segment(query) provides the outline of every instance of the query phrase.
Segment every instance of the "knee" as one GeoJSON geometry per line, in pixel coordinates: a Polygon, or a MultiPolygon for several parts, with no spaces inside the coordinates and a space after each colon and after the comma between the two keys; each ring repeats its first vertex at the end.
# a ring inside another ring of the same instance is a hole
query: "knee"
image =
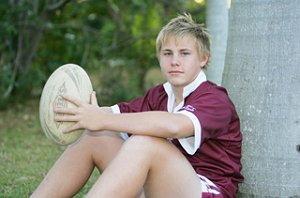
{"type": "Polygon", "coordinates": [[[155,152],[161,148],[161,146],[167,142],[165,139],[156,137],[148,136],[136,135],[132,135],[125,143],[123,146],[127,151],[132,152],[147,154],[155,153],[155,152]]]}
{"type": "Polygon", "coordinates": [[[127,147],[131,147],[135,148],[133,147],[139,148],[148,147],[155,141],[153,137],[140,135],[133,135],[125,142],[127,147]]]}

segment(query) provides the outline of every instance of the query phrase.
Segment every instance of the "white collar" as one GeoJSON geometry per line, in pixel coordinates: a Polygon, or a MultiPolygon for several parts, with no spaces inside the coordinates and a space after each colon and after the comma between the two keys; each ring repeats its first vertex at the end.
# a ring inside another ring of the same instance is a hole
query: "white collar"
{"type": "MultiPolygon", "coordinates": [[[[183,105],[184,103],[184,99],[194,91],[198,87],[204,82],[208,80],[207,79],[205,73],[201,70],[195,80],[183,88],[183,100],[174,110],[175,111],[179,110],[183,105]]],[[[173,111],[173,106],[175,101],[175,97],[171,84],[168,82],[167,82],[163,84],[163,86],[168,96],[168,112],[172,112],[173,111]]]]}

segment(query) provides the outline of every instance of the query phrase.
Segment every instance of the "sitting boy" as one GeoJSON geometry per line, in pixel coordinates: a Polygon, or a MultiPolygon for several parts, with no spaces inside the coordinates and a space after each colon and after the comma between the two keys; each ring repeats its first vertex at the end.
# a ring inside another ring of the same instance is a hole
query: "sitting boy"
{"type": "Polygon", "coordinates": [[[64,108],[56,109],[56,121],[71,121],[77,123],[65,131],[70,132],[77,129],[86,129],[87,131],[79,141],[68,147],[31,197],[71,197],[79,191],[88,179],[96,165],[102,174],[87,195],[87,197],[114,198],[130,198],[137,197],[158,198],[197,198],[201,197],[232,198],[236,196],[238,184],[244,180],[240,172],[241,145],[242,137],[238,115],[233,104],[229,98],[225,89],[207,80],[203,70],[207,65],[210,54],[210,38],[203,26],[194,22],[190,15],[185,14],[173,19],[159,32],[156,43],[157,56],[163,74],[167,82],[151,88],[146,94],[127,103],[122,102],[110,107],[99,107],[97,103],[96,94],[92,92],[90,105],[75,98],[64,96],[65,99],[75,104],[77,108],[64,108]],[[120,135],[119,131],[126,132],[120,135]]]}

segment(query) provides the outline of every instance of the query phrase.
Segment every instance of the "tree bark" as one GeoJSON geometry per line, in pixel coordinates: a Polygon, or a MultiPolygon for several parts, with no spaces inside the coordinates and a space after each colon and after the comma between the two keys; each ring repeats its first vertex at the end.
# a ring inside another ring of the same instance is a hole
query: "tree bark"
{"type": "Polygon", "coordinates": [[[226,50],[227,45],[228,23],[228,13],[227,0],[207,0],[206,15],[206,20],[208,31],[210,32],[211,36],[212,43],[211,48],[211,57],[209,65],[206,72],[208,79],[220,85],[222,81],[222,76],[224,67],[226,50]]]}
{"type": "Polygon", "coordinates": [[[242,172],[245,177],[245,181],[240,187],[241,198],[251,195],[255,197],[292,197],[300,195],[300,155],[299,151],[300,137],[300,66],[300,5],[297,1],[289,0],[280,0],[276,1],[268,0],[234,0],[230,9],[228,45],[223,78],[223,84],[228,90],[236,106],[241,119],[241,128],[244,136],[242,160],[243,166],[242,172]]]}

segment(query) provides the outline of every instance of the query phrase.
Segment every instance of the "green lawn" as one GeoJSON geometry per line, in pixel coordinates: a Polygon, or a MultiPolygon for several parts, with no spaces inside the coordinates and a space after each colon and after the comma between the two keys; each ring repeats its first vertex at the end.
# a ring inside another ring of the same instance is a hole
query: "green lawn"
{"type": "MultiPolygon", "coordinates": [[[[7,111],[0,111],[0,198],[10,197],[15,198],[24,197],[28,197],[41,181],[47,172],[65,148],[55,144],[46,138],[41,129],[38,117],[38,102],[32,101],[29,103],[15,106],[7,111]]],[[[99,175],[99,174],[96,170],[87,184],[76,197],[82,197],[88,190],[99,175]]]]}

